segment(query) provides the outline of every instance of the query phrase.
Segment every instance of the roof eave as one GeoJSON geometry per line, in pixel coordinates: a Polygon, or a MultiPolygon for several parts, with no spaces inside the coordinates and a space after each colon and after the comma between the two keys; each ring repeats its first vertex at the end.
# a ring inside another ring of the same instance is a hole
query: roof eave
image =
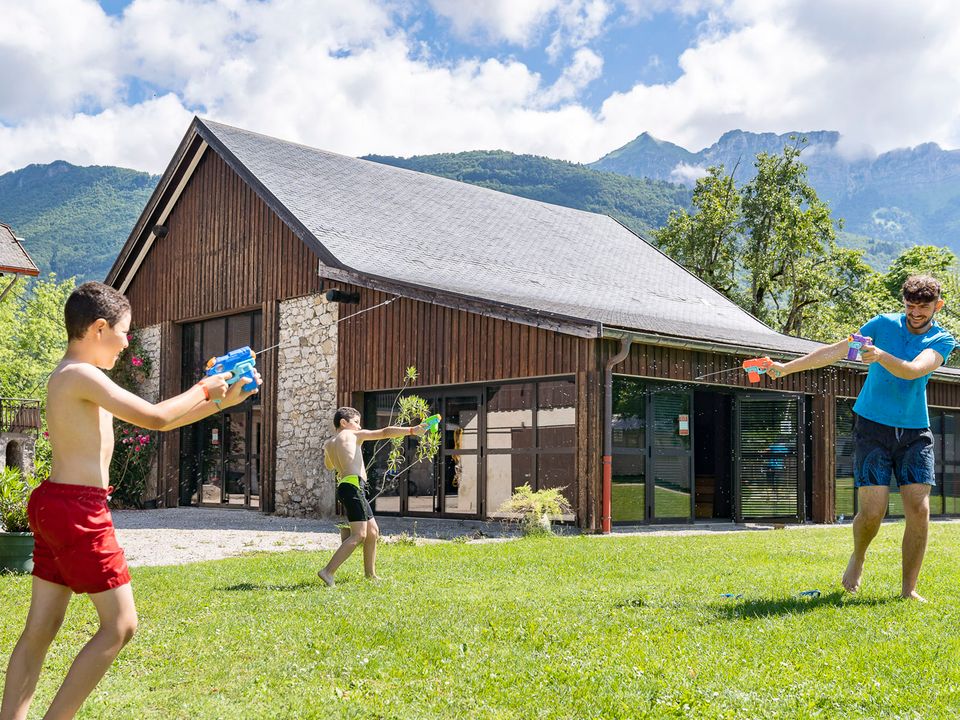
{"type": "Polygon", "coordinates": [[[521,323],[560,333],[591,339],[599,338],[602,325],[597,322],[501,302],[477,296],[469,296],[413,283],[363,273],[344,266],[336,267],[324,266],[321,261],[318,270],[318,277],[350,284],[434,304],[486,315],[508,321],[521,323]]]}

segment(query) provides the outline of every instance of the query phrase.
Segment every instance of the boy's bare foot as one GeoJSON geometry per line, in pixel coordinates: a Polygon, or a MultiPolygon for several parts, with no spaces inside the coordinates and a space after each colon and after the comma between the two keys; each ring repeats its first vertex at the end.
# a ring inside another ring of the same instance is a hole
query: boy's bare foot
{"type": "Polygon", "coordinates": [[[913,600],[922,603],[927,603],[926,599],[921,596],[915,591],[912,591],[908,593],[902,593],[901,598],[907,600],[913,600]]]}
{"type": "Polygon", "coordinates": [[[327,586],[331,587],[335,587],[335,582],[333,576],[328,574],[325,569],[318,572],[318,576],[325,582],[327,586]]]}
{"type": "Polygon", "coordinates": [[[380,581],[381,579],[379,576],[374,574],[375,575],[367,575],[365,576],[367,580],[376,581],[380,581]]]}
{"type": "Polygon", "coordinates": [[[855,593],[859,590],[863,569],[863,561],[857,561],[855,554],[852,554],[847,567],[842,577],[842,585],[847,592],[855,593]]]}

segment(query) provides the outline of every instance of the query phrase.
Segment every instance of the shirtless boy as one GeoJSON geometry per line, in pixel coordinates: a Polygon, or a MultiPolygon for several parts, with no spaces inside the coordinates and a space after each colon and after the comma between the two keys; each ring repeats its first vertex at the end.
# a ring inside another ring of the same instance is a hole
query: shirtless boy
{"type": "Polygon", "coordinates": [[[51,477],[34,490],[29,500],[28,514],[35,541],[31,602],[24,630],[10,657],[0,709],[0,720],[23,720],[27,716],[44,658],[62,623],[72,593],[88,594],[99,616],[99,629],[77,655],[44,718],[72,718],[128,641],[132,640],[138,621],[124,553],[117,543],[107,501],[110,492],[108,472],[114,446],[113,417],[153,430],[170,430],[199,420],[241,402],[257,389],[244,390],[242,381],[228,387],[229,373],[204,378],[185,393],[154,405],[114,384],[102,370],[111,369],[126,346],[132,313],[127,299],[108,285],[90,281],[77,288],[67,300],[64,313],[68,339],[67,352],[48,380],[47,417],[52,460],[51,477]]]}
{"type": "Polygon", "coordinates": [[[317,575],[329,586],[334,586],[334,574],[339,567],[359,545],[363,544],[365,576],[376,580],[375,564],[376,548],[379,529],[364,490],[367,481],[361,446],[364,441],[425,434],[429,426],[425,423],[411,427],[393,426],[375,430],[362,430],[360,422],[360,413],[353,408],[344,407],[337,410],[334,417],[336,435],[324,444],[325,466],[337,473],[337,498],[344,507],[350,527],[350,532],[328,563],[317,575]]]}

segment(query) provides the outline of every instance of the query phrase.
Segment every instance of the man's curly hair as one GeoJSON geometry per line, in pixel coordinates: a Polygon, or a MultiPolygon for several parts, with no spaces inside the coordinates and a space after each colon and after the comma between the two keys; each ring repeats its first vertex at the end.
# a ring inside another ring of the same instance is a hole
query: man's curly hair
{"type": "Polygon", "coordinates": [[[907,278],[902,287],[902,296],[904,300],[916,303],[928,303],[933,302],[941,298],[941,283],[930,275],[914,275],[907,278]]]}

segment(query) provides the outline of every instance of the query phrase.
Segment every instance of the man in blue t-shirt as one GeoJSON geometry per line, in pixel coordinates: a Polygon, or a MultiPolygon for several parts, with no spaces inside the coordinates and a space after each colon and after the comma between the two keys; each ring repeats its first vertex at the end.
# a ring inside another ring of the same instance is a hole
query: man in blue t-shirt
{"type": "MultiPolygon", "coordinates": [[[[873,340],[861,349],[862,360],[869,366],[867,378],[854,406],[854,473],[858,496],[858,511],[853,522],[854,549],[842,578],[843,588],[852,593],[859,589],[867,548],[877,533],[887,508],[891,472],[895,474],[902,498],[906,523],[902,547],[902,598],[924,600],[915,591],[927,543],[930,489],[935,485],[933,445],[926,400],[926,387],[930,374],[944,363],[956,345],[954,338],[935,322],[934,316],[943,306],[940,283],[930,276],[910,276],[902,286],[904,313],[878,315],[862,326],[858,333],[873,340]]],[[[846,357],[849,342],[845,339],[787,363],[774,363],[767,373],[773,378],[826,366],[846,357]]]]}

